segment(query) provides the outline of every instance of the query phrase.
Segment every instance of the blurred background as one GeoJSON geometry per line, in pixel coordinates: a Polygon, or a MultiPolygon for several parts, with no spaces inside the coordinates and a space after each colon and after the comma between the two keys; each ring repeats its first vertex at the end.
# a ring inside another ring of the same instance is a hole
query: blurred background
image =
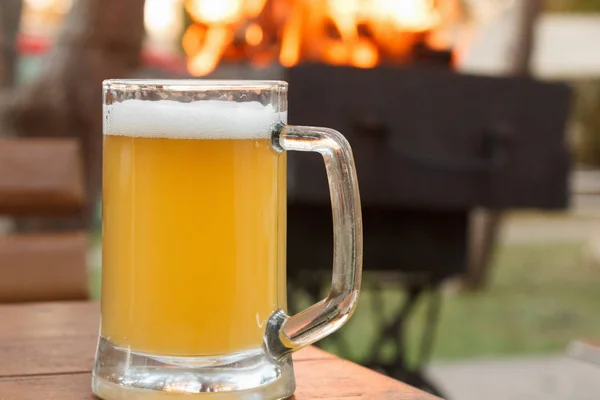
{"type": "MultiPolygon", "coordinates": [[[[365,286],[358,309],[348,326],[321,344],[323,348],[451,400],[494,399],[597,399],[600,392],[600,365],[578,361],[566,350],[572,341],[600,338],[600,0],[127,0],[3,0],[0,4],[0,211],[0,302],[99,298],[101,270],[101,80],[111,78],[191,77],[265,79],[284,79],[290,82],[290,121],[298,124],[330,126],[344,132],[354,148],[365,210],[365,286]]],[[[320,297],[327,288],[331,241],[329,219],[327,185],[319,161],[290,157],[289,308],[298,310],[320,297]]]]}

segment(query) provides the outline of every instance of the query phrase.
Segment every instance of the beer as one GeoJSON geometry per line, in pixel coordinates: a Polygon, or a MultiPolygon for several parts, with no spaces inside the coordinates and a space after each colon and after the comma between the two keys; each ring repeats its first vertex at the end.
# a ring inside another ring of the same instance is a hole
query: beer
{"type": "Polygon", "coordinates": [[[270,136],[273,123],[281,118],[270,106],[226,101],[187,102],[127,100],[105,106],[103,189],[103,238],[102,337],[117,346],[134,349],[138,352],[175,356],[209,356],[235,353],[261,346],[266,322],[274,311],[285,306],[285,257],[286,157],[272,149],[270,136]]]}

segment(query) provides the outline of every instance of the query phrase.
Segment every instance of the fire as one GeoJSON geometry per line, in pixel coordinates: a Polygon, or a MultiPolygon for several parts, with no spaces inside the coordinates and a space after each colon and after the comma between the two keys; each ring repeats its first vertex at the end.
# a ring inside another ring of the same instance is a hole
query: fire
{"type": "Polygon", "coordinates": [[[243,0],[221,0],[217,1],[211,0],[190,0],[186,2],[186,8],[194,20],[205,23],[209,25],[226,25],[236,22],[242,15],[242,6],[243,0]]]}
{"type": "Polygon", "coordinates": [[[255,65],[263,65],[278,60],[281,65],[289,67],[304,61],[353,66],[361,68],[371,68],[381,63],[402,62],[409,54],[414,43],[440,24],[440,15],[437,4],[438,0],[185,0],[185,7],[194,22],[186,31],[182,40],[182,45],[188,57],[188,69],[191,74],[201,76],[212,72],[221,61],[247,61],[255,65]]]}
{"type": "Polygon", "coordinates": [[[378,0],[374,0],[375,5],[369,10],[372,10],[373,18],[381,22],[388,21],[392,23],[399,29],[418,32],[428,30],[435,26],[439,21],[439,14],[436,10],[432,1],[423,0],[419,1],[378,0]]]}
{"type": "Polygon", "coordinates": [[[254,23],[249,25],[246,29],[245,36],[246,43],[247,43],[251,46],[256,46],[260,45],[263,39],[263,31],[259,24],[254,23]]]}

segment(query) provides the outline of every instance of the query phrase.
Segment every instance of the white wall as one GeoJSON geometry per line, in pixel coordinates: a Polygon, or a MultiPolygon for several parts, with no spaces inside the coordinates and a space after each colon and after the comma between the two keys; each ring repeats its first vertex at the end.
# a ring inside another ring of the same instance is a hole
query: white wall
{"type": "MultiPolygon", "coordinates": [[[[532,62],[535,75],[544,78],[558,78],[562,79],[600,77],[600,14],[548,14],[541,17],[536,30],[536,48],[532,62]]],[[[503,74],[507,70],[512,52],[511,46],[513,42],[513,15],[507,12],[482,28],[473,33],[473,41],[468,44],[459,64],[459,68],[467,72],[489,74],[503,74]]]]}

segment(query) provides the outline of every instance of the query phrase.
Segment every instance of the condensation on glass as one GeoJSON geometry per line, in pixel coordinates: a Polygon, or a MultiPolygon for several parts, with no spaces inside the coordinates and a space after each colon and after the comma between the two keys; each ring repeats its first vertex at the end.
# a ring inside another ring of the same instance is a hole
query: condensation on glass
{"type": "Polygon", "coordinates": [[[104,82],[103,229],[102,322],[93,373],[93,392],[102,399],[156,399],[186,396],[250,399],[276,399],[290,397],[296,388],[290,354],[325,337],[343,325],[353,312],[359,293],[362,263],[362,231],[359,192],[352,153],[347,140],[335,130],[287,125],[287,82],[271,81],[149,80],[113,80],[104,82]],[[329,180],[334,224],[333,281],[328,297],[295,316],[286,315],[286,154],[288,150],[319,152],[323,157],[329,180]]]}

